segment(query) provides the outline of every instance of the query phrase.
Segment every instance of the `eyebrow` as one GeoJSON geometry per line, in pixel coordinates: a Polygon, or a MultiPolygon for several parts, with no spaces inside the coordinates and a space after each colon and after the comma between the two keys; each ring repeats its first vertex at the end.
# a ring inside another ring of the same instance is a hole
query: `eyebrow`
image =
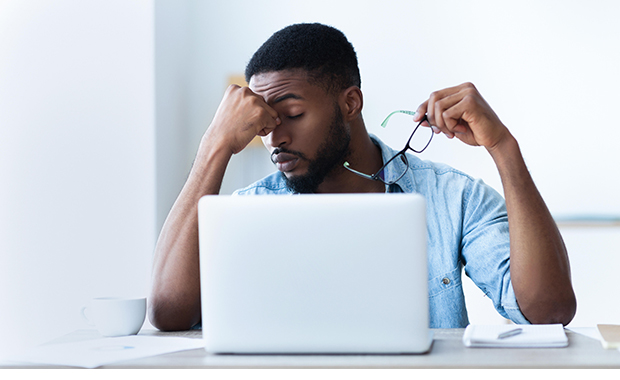
{"type": "Polygon", "coordinates": [[[304,98],[298,95],[292,93],[288,93],[273,100],[273,104],[276,104],[285,100],[289,99],[304,100],[304,98]]]}

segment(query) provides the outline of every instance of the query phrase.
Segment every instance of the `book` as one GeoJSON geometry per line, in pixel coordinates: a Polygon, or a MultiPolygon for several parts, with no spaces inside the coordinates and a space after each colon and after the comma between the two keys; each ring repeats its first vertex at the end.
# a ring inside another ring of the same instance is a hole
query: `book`
{"type": "Polygon", "coordinates": [[[465,346],[470,347],[503,348],[555,348],[568,346],[568,339],[563,328],[562,324],[549,324],[545,325],[468,325],[463,336],[463,342],[465,346]]]}
{"type": "Polygon", "coordinates": [[[597,327],[602,338],[601,343],[605,349],[611,349],[620,348],[620,325],[597,324],[597,327]]]}

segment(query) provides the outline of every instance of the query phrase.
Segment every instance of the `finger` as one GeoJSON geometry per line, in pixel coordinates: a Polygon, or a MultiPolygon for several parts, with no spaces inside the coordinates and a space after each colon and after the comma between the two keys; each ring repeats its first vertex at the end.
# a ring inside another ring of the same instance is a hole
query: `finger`
{"type": "Polygon", "coordinates": [[[443,118],[443,107],[440,100],[433,102],[433,111],[431,112],[433,116],[433,120],[432,124],[434,125],[436,129],[443,133],[449,138],[453,138],[454,135],[447,126],[443,118]]]}
{"type": "Polygon", "coordinates": [[[435,91],[431,93],[427,102],[427,115],[431,124],[439,127],[443,129],[443,125],[440,114],[437,114],[436,103],[440,101],[444,98],[448,96],[458,92],[458,90],[455,86],[441,90],[435,91]]]}
{"type": "Polygon", "coordinates": [[[277,111],[266,103],[263,97],[253,92],[246,86],[244,90],[247,96],[251,96],[251,101],[252,107],[256,107],[257,113],[255,113],[255,119],[260,129],[258,133],[269,133],[276,127],[281,124],[281,120],[277,111]]]}
{"type": "Polygon", "coordinates": [[[279,118],[278,112],[273,108],[266,103],[262,97],[261,98],[262,102],[261,105],[268,113],[273,119],[278,121],[278,125],[281,121],[279,118]]]}
{"type": "Polygon", "coordinates": [[[429,119],[432,126],[433,131],[437,134],[441,133],[445,134],[449,138],[453,138],[454,134],[446,125],[443,119],[441,106],[438,102],[434,102],[432,110],[431,112],[429,108],[429,114],[432,114],[432,122],[430,116],[429,119]]]}
{"type": "Polygon", "coordinates": [[[464,112],[466,112],[469,106],[465,104],[471,92],[475,90],[472,85],[466,83],[441,92],[438,96],[442,96],[442,98],[436,101],[434,105],[434,109],[435,120],[442,131],[451,138],[457,133],[468,133],[467,123],[462,123],[464,112]],[[455,90],[458,92],[453,92],[455,90]]]}
{"type": "MultiPolygon", "coordinates": [[[[474,86],[468,82],[460,85],[439,90],[432,93],[427,101],[426,101],[418,108],[418,112],[426,112],[430,125],[432,125],[435,133],[443,133],[450,138],[454,137],[454,132],[461,132],[452,130],[459,123],[452,120],[446,120],[444,116],[444,111],[460,101],[462,89],[463,90],[474,86]]],[[[421,118],[421,114],[418,118],[414,119],[419,121],[421,118]]]]}
{"type": "Polygon", "coordinates": [[[273,124],[273,128],[281,124],[281,118],[280,118],[278,113],[274,109],[267,105],[266,104],[264,108],[263,106],[263,114],[265,118],[265,123],[273,124]]]}
{"type": "Polygon", "coordinates": [[[254,92],[248,87],[244,87],[243,90],[245,91],[245,95],[247,96],[251,96],[255,99],[255,104],[261,107],[274,119],[279,119],[278,117],[278,113],[275,109],[268,105],[264,98],[260,95],[254,92]]]}
{"type": "Polygon", "coordinates": [[[428,104],[428,100],[424,102],[416,109],[416,113],[413,118],[413,121],[417,123],[421,121],[424,117],[425,116],[427,116],[426,119],[421,125],[425,127],[430,127],[436,135],[437,134],[442,133],[440,129],[432,125],[429,119],[427,114],[428,104]]]}
{"type": "Polygon", "coordinates": [[[416,109],[416,113],[413,117],[414,122],[420,122],[424,116],[427,112],[428,100],[423,103],[416,109]]]}
{"type": "Polygon", "coordinates": [[[427,118],[427,122],[432,128],[434,133],[437,134],[442,133],[446,132],[440,128],[437,123],[435,116],[435,103],[437,100],[436,93],[432,93],[428,100],[423,103],[427,118]]]}
{"type": "Polygon", "coordinates": [[[263,129],[256,134],[259,136],[264,137],[268,135],[268,134],[272,132],[272,130],[268,130],[266,127],[265,129],[263,129]]]}
{"type": "Polygon", "coordinates": [[[468,117],[468,112],[471,111],[472,106],[469,101],[467,97],[465,97],[444,111],[443,116],[448,128],[455,133],[467,133],[469,130],[468,126],[469,122],[467,121],[468,117]]]}
{"type": "Polygon", "coordinates": [[[275,118],[277,119],[269,119],[264,122],[263,127],[258,131],[257,135],[265,137],[278,127],[281,123],[281,121],[279,117],[275,118]]]}
{"type": "Polygon", "coordinates": [[[446,129],[453,133],[456,132],[461,132],[454,129],[459,125],[459,120],[461,120],[465,108],[463,106],[463,100],[465,95],[461,92],[447,96],[436,104],[437,113],[441,115],[441,122],[446,129]]]}

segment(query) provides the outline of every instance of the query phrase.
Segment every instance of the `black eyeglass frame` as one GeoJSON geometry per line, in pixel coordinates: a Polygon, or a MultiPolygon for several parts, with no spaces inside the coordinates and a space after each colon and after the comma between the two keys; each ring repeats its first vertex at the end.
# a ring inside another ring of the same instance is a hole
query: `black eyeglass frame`
{"type": "MultiPolygon", "coordinates": [[[[415,133],[420,127],[427,128],[426,126],[421,126],[424,121],[428,122],[427,115],[424,115],[421,121],[417,125],[410,136],[404,148],[387,161],[375,174],[369,175],[360,172],[354,169],[350,168],[350,164],[346,161],[343,165],[346,169],[357,175],[370,180],[380,181],[389,186],[395,183],[403,177],[407,172],[409,167],[407,158],[405,153],[410,150],[416,153],[422,153],[430,144],[433,138],[434,134],[431,130],[431,137],[425,146],[421,149],[417,150],[411,147],[410,143],[415,133]],[[406,168],[398,178],[388,181],[381,178],[381,174],[388,165],[398,157],[401,157],[406,168]]],[[[396,113],[402,113],[414,116],[415,112],[413,111],[398,110],[400,111],[395,111],[388,115],[381,125],[385,127],[390,117],[396,113]]]]}

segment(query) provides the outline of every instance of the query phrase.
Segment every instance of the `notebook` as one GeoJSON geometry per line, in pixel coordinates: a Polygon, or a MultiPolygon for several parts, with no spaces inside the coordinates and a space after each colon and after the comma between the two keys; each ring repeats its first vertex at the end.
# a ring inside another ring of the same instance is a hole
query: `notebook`
{"type": "Polygon", "coordinates": [[[212,353],[421,353],[429,351],[432,341],[429,320],[425,201],[421,196],[413,194],[332,194],[318,195],[206,196],[199,201],[199,229],[202,323],[205,350],[212,353]]]}
{"type": "Polygon", "coordinates": [[[620,348],[620,325],[598,324],[597,328],[602,338],[601,343],[605,349],[611,349],[620,348]]]}
{"type": "Polygon", "coordinates": [[[545,325],[468,325],[463,336],[463,342],[467,347],[506,348],[551,348],[564,347],[568,346],[568,339],[564,331],[562,324],[549,324],[545,325]]]}

